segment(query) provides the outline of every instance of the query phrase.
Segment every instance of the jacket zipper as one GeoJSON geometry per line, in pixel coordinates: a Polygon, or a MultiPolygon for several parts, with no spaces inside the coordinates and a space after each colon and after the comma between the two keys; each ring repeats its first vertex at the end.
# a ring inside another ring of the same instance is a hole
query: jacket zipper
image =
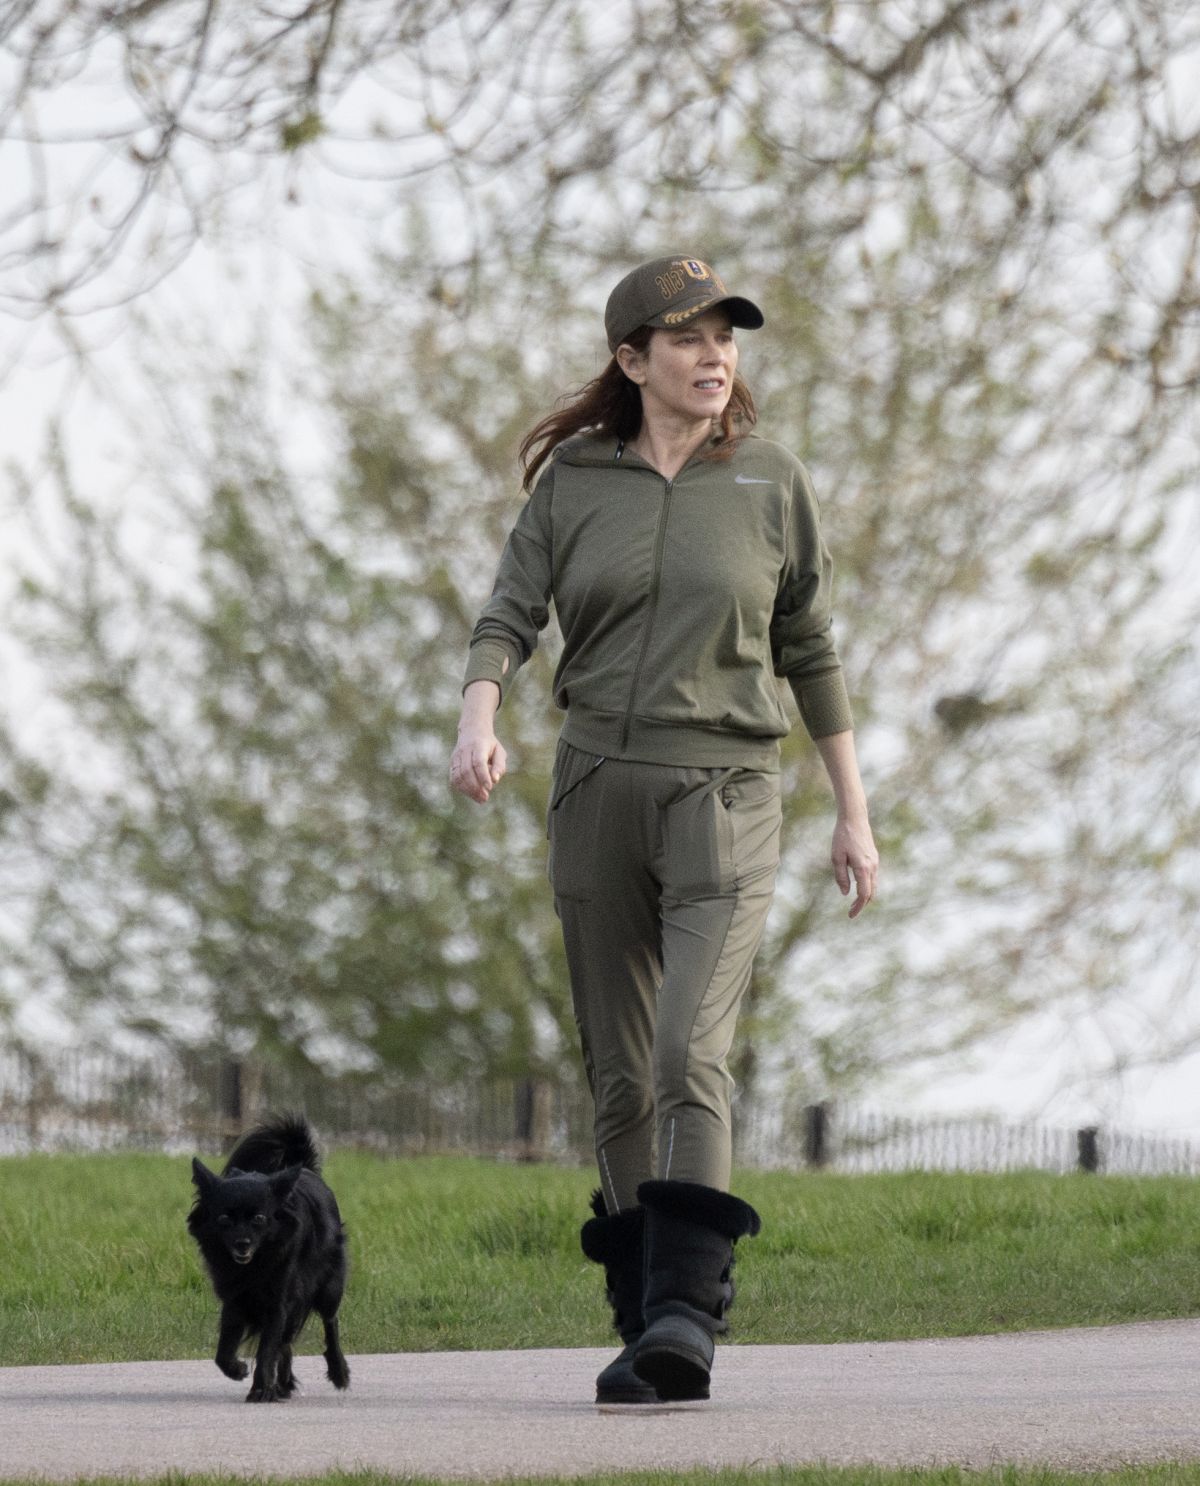
{"type": "Polygon", "coordinates": [[[631,682],[628,703],[621,736],[620,749],[623,754],[628,745],[638,684],[649,645],[659,594],[663,551],[665,546],[665,535],[674,482],[666,480],[657,531],[647,614],[637,660],[631,682]]]}

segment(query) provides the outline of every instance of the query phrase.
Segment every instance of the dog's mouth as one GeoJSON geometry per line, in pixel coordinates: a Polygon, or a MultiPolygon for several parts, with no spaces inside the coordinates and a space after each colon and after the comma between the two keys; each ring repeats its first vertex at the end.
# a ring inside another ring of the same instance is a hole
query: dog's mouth
{"type": "Polygon", "coordinates": [[[253,1252],[234,1252],[232,1255],[234,1262],[240,1265],[244,1265],[250,1263],[253,1257],[253,1252]]]}

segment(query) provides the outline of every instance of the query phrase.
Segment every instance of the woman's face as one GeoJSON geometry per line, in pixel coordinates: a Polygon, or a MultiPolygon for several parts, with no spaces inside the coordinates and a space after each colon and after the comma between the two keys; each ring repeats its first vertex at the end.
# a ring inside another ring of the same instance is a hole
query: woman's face
{"type": "Polygon", "coordinates": [[[719,417],[730,400],[739,355],[730,321],[724,310],[717,307],[676,328],[654,329],[647,351],[640,354],[623,345],[617,352],[623,370],[641,389],[643,416],[650,421],[664,420],[692,422],[719,417]]]}

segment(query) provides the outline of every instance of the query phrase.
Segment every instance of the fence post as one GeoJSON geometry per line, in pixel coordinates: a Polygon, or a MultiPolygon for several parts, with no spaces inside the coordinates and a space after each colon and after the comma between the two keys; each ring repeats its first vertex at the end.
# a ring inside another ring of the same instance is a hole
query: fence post
{"type": "Polygon", "coordinates": [[[38,1149],[39,1123],[39,1061],[32,1052],[22,1047],[18,1052],[18,1061],[24,1083],[23,1096],[27,1139],[31,1150],[38,1149]]]}
{"type": "Polygon", "coordinates": [[[218,1075],[218,1116],[222,1143],[229,1148],[241,1134],[243,1125],[243,1089],[242,1064],[235,1058],[223,1058],[219,1066],[218,1075]]]}
{"type": "Polygon", "coordinates": [[[806,1165],[813,1168],[820,1168],[826,1165],[829,1159],[828,1144],[830,1109],[828,1101],[806,1106],[804,1113],[804,1157],[806,1165]]]}
{"type": "Polygon", "coordinates": [[[529,1078],[518,1081],[514,1089],[515,1121],[519,1160],[526,1162],[538,1162],[546,1159],[549,1151],[553,1109],[553,1089],[545,1079],[529,1078]]]}
{"type": "Polygon", "coordinates": [[[1100,1168],[1099,1127],[1092,1126],[1079,1129],[1077,1135],[1078,1169],[1082,1172],[1096,1173],[1100,1168]]]}

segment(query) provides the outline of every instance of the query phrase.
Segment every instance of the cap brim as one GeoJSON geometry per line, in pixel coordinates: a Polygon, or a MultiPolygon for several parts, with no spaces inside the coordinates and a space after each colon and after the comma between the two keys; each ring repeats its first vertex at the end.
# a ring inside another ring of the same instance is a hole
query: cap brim
{"type": "Polygon", "coordinates": [[[697,299],[693,305],[685,305],[644,322],[654,328],[676,328],[708,310],[723,308],[729,316],[731,325],[736,328],[747,329],[759,329],[765,324],[764,317],[758,306],[744,297],[736,296],[702,297],[697,299]]]}

